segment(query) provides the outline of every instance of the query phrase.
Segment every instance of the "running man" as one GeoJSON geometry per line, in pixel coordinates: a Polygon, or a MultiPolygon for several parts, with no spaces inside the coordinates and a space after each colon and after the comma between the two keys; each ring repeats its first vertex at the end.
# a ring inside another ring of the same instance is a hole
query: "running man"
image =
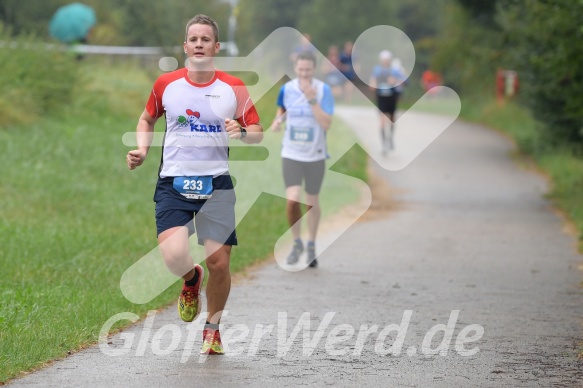
{"type": "Polygon", "coordinates": [[[339,53],[340,69],[346,80],[343,87],[344,98],[344,102],[351,103],[355,87],[359,84],[360,81],[357,75],[361,65],[358,63],[358,59],[353,50],[354,44],[351,40],[344,43],[343,50],[339,53]]]}
{"type": "Polygon", "coordinates": [[[310,52],[302,52],[297,55],[294,69],[297,77],[283,85],[280,91],[277,103],[278,107],[272,127],[275,132],[281,131],[281,124],[285,122],[285,129],[282,150],[282,167],[287,199],[286,212],[294,240],[294,245],[287,259],[288,265],[297,263],[305,248],[301,239],[301,223],[302,213],[300,202],[302,182],[305,181],[305,200],[308,212],[307,220],[309,239],[306,245],[309,267],[317,267],[315,243],[321,212],[319,201],[319,194],[325,171],[325,161],[327,157],[326,134],[331,124],[334,107],[334,101],[330,87],[322,81],[314,78],[316,67],[316,56],[310,52]]]}
{"type": "Polygon", "coordinates": [[[371,90],[376,93],[376,101],[379,112],[380,120],[380,130],[382,142],[382,153],[385,154],[389,150],[394,149],[394,143],[393,139],[396,107],[401,90],[399,87],[405,79],[404,74],[396,67],[392,65],[393,58],[391,53],[387,50],[384,50],[379,53],[379,64],[374,67],[369,83],[371,90]]]}
{"type": "Polygon", "coordinates": [[[204,246],[209,277],[206,288],[208,319],[203,332],[202,354],[224,354],[219,333],[220,318],[226,304],[231,287],[230,262],[231,247],[237,244],[234,209],[235,195],[228,164],[228,144],[230,139],[238,139],[246,143],[259,143],[263,137],[263,129],[246,87],[241,80],[214,68],[214,57],[220,50],[218,24],[208,16],[200,14],[187,22],[184,49],[188,59],[186,67],[160,76],[155,83],[146,106],[137,124],[137,149],[128,152],[126,159],[128,167],[132,170],[143,164],[152,141],[155,122],[164,115],[166,124],[162,156],[155,193],[157,236],[164,262],[172,273],[184,279],[184,284],[178,300],[178,310],[182,321],[192,322],[200,314],[200,291],[205,277],[203,267],[195,263],[189,251],[189,236],[196,231],[199,244],[204,246]]]}

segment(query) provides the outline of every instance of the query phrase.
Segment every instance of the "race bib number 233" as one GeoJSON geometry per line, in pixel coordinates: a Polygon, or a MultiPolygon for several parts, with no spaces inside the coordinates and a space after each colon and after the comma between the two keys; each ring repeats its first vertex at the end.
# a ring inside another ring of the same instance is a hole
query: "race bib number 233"
{"type": "Polygon", "coordinates": [[[175,190],[188,199],[207,199],[211,197],[213,190],[213,176],[194,176],[190,177],[174,177],[173,186],[175,190]]]}

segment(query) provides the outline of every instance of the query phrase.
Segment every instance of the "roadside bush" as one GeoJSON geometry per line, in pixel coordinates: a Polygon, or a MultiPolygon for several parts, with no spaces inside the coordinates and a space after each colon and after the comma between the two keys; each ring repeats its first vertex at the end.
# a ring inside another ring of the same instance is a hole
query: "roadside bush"
{"type": "Polygon", "coordinates": [[[10,32],[0,24],[0,98],[0,127],[34,122],[44,115],[55,113],[67,106],[71,101],[74,86],[79,80],[79,64],[73,53],[60,50],[59,46],[48,46],[40,42],[33,36],[12,36],[10,32]]]}

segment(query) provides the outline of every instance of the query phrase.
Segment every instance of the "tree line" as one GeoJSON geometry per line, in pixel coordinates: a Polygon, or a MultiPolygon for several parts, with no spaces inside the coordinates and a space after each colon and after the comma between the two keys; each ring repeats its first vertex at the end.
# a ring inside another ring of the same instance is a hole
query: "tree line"
{"type": "Polygon", "coordinates": [[[540,129],[543,141],[546,147],[560,146],[569,148],[579,156],[583,154],[583,55],[583,0],[457,0],[446,6],[446,22],[440,30],[437,43],[432,55],[433,64],[441,69],[449,80],[462,95],[476,95],[492,89],[497,68],[517,70],[520,81],[519,101],[530,109],[533,115],[541,124],[540,129]]]}
{"type": "MultiPolygon", "coordinates": [[[[583,47],[579,42],[583,41],[583,0],[405,0],[397,2],[382,0],[353,1],[347,0],[242,0],[232,9],[229,1],[188,0],[145,1],[141,0],[80,0],[96,10],[98,22],[90,37],[90,43],[112,45],[173,46],[181,43],[185,22],[196,13],[205,13],[215,18],[221,27],[221,40],[226,40],[229,15],[236,15],[237,25],[235,40],[244,56],[278,27],[289,26],[311,35],[315,46],[324,53],[330,44],[340,45],[347,40],[356,40],[361,33],[375,25],[391,25],[403,30],[414,41],[417,57],[415,75],[428,66],[441,72],[446,83],[463,96],[493,94],[496,70],[500,68],[517,70],[520,80],[520,101],[530,108],[537,119],[543,124],[550,143],[573,144],[583,149],[583,47]]],[[[48,40],[48,22],[57,8],[71,1],[65,0],[44,0],[41,6],[37,0],[0,0],[0,21],[15,34],[31,34],[42,40],[48,40]]]]}

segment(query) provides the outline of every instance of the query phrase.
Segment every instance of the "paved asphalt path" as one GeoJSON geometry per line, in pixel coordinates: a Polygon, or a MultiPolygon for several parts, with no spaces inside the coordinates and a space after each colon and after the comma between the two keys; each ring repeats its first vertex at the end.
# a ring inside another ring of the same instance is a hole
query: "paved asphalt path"
{"type": "MultiPolygon", "coordinates": [[[[111,338],[106,349],[126,354],[108,357],[97,346],[56,362],[45,369],[12,382],[11,386],[203,386],[207,387],[278,386],[519,387],[583,387],[583,363],[576,355],[583,347],[583,291],[581,287],[583,257],[576,253],[576,238],[565,232],[565,223],[543,196],[548,189],[544,178],[522,167],[512,159],[512,144],[502,136],[485,128],[457,121],[403,171],[387,172],[373,162],[373,170],[388,183],[391,191],[374,189],[373,200],[390,209],[353,225],[320,256],[320,268],[294,272],[284,271],[274,260],[252,271],[250,277],[236,283],[231,292],[223,335],[232,339],[228,356],[200,358],[197,352],[200,346],[200,329],[180,322],[174,307],[158,312],[149,323],[139,322],[121,335],[111,338]]],[[[367,108],[338,108],[338,115],[350,123],[377,128],[376,114],[367,108]]],[[[419,126],[431,123],[432,115],[418,115],[419,126]]],[[[398,155],[400,135],[408,129],[398,127],[394,155],[398,155]]]]}

